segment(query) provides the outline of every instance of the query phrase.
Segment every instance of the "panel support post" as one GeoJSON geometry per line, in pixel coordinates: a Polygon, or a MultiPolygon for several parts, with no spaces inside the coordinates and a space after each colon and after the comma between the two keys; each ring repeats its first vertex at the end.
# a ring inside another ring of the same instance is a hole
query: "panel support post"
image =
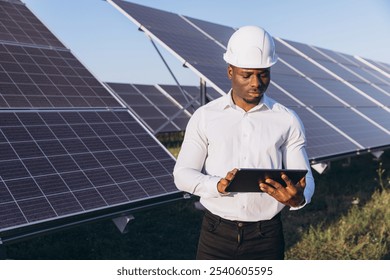
{"type": "Polygon", "coordinates": [[[380,150],[378,151],[374,151],[370,153],[375,157],[375,159],[379,160],[381,156],[384,152],[385,151],[380,150]]]}
{"type": "Polygon", "coordinates": [[[0,237],[0,260],[4,260],[7,259],[7,254],[6,247],[2,241],[0,237]]]}
{"type": "Polygon", "coordinates": [[[201,106],[205,105],[207,103],[206,100],[207,100],[206,97],[206,92],[207,94],[206,89],[207,89],[206,85],[206,81],[205,80],[201,78],[200,81],[200,102],[201,106]]]}
{"type": "Polygon", "coordinates": [[[131,221],[135,219],[135,218],[132,214],[126,216],[122,216],[112,219],[112,220],[120,232],[123,234],[127,233],[129,231],[128,226],[130,222],[131,221]]]}
{"type": "Polygon", "coordinates": [[[314,164],[313,164],[310,166],[320,174],[324,173],[326,170],[330,168],[330,162],[322,162],[314,164]]]}

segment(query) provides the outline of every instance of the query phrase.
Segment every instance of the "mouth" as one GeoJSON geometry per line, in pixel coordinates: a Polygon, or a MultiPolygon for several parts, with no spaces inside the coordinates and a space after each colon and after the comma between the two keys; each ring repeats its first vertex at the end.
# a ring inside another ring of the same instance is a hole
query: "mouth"
{"type": "Polygon", "coordinates": [[[250,91],[248,92],[250,96],[257,97],[261,96],[262,93],[258,91],[250,91]]]}

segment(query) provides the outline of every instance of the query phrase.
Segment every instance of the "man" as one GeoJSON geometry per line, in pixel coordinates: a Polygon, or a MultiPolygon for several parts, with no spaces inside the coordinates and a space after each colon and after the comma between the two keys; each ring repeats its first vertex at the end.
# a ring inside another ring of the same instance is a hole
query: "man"
{"type": "Polygon", "coordinates": [[[286,206],[293,210],[298,209],[309,203],[314,191],[314,182],[305,150],[305,138],[303,126],[296,114],[267,96],[265,92],[270,82],[271,67],[277,60],[273,39],[264,29],[254,26],[245,26],[236,31],[229,40],[224,59],[228,63],[227,74],[232,86],[228,94],[198,109],[189,120],[182,146],[174,170],[175,183],[179,189],[199,196],[201,204],[206,208],[198,246],[197,259],[284,259],[284,238],[280,215],[280,211],[286,206]],[[287,188],[269,178],[258,186],[263,192],[253,193],[227,192],[226,188],[235,175],[237,168],[288,169],[308,169],[307,175],[295,185],[285,175],[281,178],[286,182],[287,188]]]}

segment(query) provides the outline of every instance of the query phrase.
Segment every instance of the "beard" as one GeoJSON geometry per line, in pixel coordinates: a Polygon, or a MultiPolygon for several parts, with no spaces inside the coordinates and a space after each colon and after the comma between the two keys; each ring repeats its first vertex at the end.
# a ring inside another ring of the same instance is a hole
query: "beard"
{"type": "Polygon", "coordinates": [[[253,97],[247,98],[249,97],[244,97],[243,100],[244,101],[248,104],[252,104],[253,106],[253,104],[257,105],[260,101],[263,95],[264,94],[261,94],[257,97],[253,97]]]}

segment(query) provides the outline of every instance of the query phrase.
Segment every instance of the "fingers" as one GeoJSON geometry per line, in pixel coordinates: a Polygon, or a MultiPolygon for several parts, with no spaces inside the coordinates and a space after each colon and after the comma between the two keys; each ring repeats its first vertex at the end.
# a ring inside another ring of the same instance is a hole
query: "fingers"
{"type": "Polygon", "coordinates": [[[226,189],[230,182],[230,181],[224,178],[223,178],[218,182],[217,186],[218,192],[223,193],[223,194],[226,193],[226,189]]]}
{"type": "Polygon", "coordinates": [[[292,181],[290,179],[286,174],[282,173],[281,177],[284,181],[286,183],[286,187],[291,186],[289,185],[293,185],[292,181]]]}
{"type": "Polygon", "coordinates": [[[291,180],[286,174],[282,173],[281,176],[282,180],[285,182],[284,186],[280,183],[269,178],[265,180],[265,183],[261,182],[259,185],[261,190],[269,194],[270,195],[275,197],[275,195],[279,194],[279,195],[284,197],[296,192],[296,187],[291,180]]]}
{"type": "Polygon", "coordinates": [[[299,182],[300,186],[303,188],[307,187],[306,186],[306,177],[303,177],[299,182]]]}
{"type": "Polygon", "coordinates": [[[234,168],[236,169],[232,169],[234,170],[228,172],[224,179],[229,180],[227,181],[231,181],[234,177],[238,169],[234,168]]]}
{"type": "Polygon", "coordinates": [[[230,182],[234,177],[238,170],[239,169],[235,168],[227,173],[227,175],[218,182],[217,188],[220,193],[226,193],[226,189],[230,182]]]}
{"type": "Polygon", "coordinates": [[[304,187],[305,189],[306,183],[305,178],[303,178],[295,185],[287,175],[282,173],[281,178],[285,183],[285,187],[276,181],[270,179],[266,179],[265,182],[259,182],[259,186],[261,190],[274,198],[278,201],[286,205],[294,207],[301,205],[302,201],[303,193],[304,187]]]}
{"type": "Polygon", "coordinates": [[[279,188],[283,188],[279,183],[271,179],[266,179],[265,182],[260,182],[259,186],[262,191],[269,194],[269,195],[274,196],[276,195],[279,188]]]}

